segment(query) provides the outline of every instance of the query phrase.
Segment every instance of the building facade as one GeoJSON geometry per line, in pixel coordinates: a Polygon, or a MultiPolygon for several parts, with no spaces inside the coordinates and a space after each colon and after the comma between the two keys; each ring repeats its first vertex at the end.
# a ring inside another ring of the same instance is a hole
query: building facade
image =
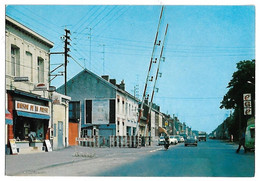
{"type": "MultiPolygon", "coordinates": [[[[51,101],[49,98],[49,93],[47,90],[49,86],[49,66],[50,64],[49,53],[54,44],[50,41],[23,25],[7,16],[6,17],[6,48],[6,58],[5,62],[6,74],[6,110],[11,116],[13,120],[11,124],[6,124],[7,129],[6,136],[6,145],[8,145],[9,139],[15,139],[17,147],[20,152],[24,150],[29,150],[33,147],[39,148],[39,150],[44,149],[43,145],[44,139],[50,139],[50,117],[51,101]]],[[[7,147],[7,151],[9,152],[9,147],[7,147]]]]}
{"type": "Polygon", "coordinates": [[[70,97],[60,94],[56,92],[52,92],[54,93],[51,93],[52,100],[53,102],[51,112],[51,125],[53,125],[51,129],[51,135],[53,148],[54,150],[61,149],[70,145],[69,140],[69,102],[71,99],[70,97]]]}
{"type": "MultiPolygon", "coordinates": [[[[67,95],[71,96],[70,109],[70,120],[78,120],[80,124],[80,133],[79,137],[104,136],[108,140],[109,136],[113,135],[118,136],[134,135],[136,131],[137,122],[137,118],[138,100],[130,94],[124,90],[124,84],[123,80],[118,86],[115,79],[109,79],[109,76],[104,76],[100,77],[89,70],[85,69],[71,79],[67,83],[67,95]]],[[[63,93],[64,91],[64,85],[57,89],[58,92],[63,93]]]]}

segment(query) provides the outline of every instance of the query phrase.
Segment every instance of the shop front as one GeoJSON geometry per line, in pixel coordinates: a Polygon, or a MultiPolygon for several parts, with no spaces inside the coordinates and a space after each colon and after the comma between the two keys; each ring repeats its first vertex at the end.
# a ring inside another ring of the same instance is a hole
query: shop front
{"type": "Polygon", "coordinates": [[[12,113],[13,121],[13,129],[11,130],[13,134],[8,133],[8,138],[14,140],[16,145],[17,151],[19,153],[25,153],[33,151],[45,151],[46,147],[45,146],[45,140],[50,138],[49,133],[49,123],[50,117],[49,100],[44,98],[34,98],[31,94],[25,95],[20,95],[15,93],[17,92],[12,92],[9,97],[8,103],[9,103],[8,107],[13,109],[12,113]]]}

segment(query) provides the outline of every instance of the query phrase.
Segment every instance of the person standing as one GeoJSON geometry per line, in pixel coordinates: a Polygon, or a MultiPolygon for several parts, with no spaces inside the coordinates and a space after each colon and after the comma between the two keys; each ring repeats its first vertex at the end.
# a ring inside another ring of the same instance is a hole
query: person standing
{"type": "Polygon", "coordinates": [[[243,146],[245,154],[247,150],[246,151],[245,142],[245,134],[243,131],[240,137],[238,149],[237,148],[236,153],[239,153],[241,146],[243,146]]]}

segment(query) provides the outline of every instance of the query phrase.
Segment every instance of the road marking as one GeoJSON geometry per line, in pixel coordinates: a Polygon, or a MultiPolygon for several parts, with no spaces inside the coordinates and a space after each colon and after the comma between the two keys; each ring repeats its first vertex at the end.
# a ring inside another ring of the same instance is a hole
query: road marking
{"type": "Polygon", "coordinates": [[[163,149],[164,148],[159,148],[157,149],[149,151],[152,152],[150,153],[158,151],[163,149]]]}

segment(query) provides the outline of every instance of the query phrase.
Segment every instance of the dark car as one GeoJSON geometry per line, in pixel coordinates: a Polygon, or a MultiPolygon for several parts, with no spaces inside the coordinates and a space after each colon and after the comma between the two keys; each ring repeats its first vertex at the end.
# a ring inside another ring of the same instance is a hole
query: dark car
{"type": "Polygon", "coordinates": [[[191,137],[187,137],[187,138],[184,142],[185,147],[186,146],[190,145],[194,145],[197,146],[197,140],[193,137],[189,136],[191,137]]]}

